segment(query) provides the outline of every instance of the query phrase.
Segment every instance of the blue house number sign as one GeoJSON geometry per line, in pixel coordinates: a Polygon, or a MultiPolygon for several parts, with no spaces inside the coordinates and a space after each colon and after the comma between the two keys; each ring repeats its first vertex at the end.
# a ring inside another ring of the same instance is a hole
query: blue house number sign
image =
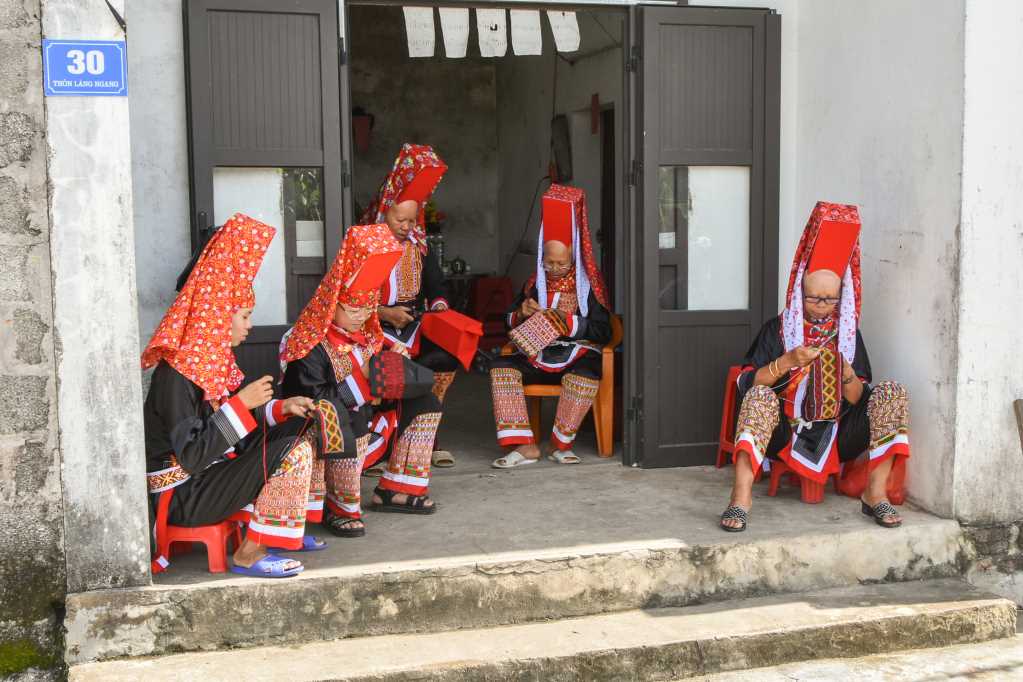
{"type": "Polygon", "coordinates": [[[45,95],[50,96],[127,96],[127,61],[124,41],[77,41],[45,39],[42,44],[45,85],[45,95]]]}

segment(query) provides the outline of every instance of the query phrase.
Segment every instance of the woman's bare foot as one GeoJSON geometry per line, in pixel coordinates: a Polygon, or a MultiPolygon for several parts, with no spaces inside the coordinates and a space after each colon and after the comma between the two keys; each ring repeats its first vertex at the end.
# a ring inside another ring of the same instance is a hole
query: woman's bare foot
{"type": "MultiPolygon", "coordinates": [[[[734,467],[735,473],[729,506],[738,506],[748,513],[752,506],[752,489],[754,478],[748,454],[741,452],[737,454],[734,467]]],[[[721,525],[727,528],[741,529],[746,523],[740,518],[725,518],[721,520],[721,525]]]]}
{"type": "MultiPolygon", "coordinates": [[[[269,554],[266,547],[250,540],[247,536],[232,557],[234,564],[245,568],[249,568],[269,554]]],[[[290,570],[300,567],[301,563],[290,559],[283,570],[290,570]]]]}

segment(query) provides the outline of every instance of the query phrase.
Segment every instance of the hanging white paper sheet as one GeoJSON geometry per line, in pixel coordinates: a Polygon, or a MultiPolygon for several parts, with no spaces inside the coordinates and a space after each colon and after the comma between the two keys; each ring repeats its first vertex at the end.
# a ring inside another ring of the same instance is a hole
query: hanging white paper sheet
{"type": "Polygon", "coordinates": [[[556,45],[556,49],[560,52],[574,52],[579,50],[580,44],[580,33],[576,13],[569,11],[550,11],[546,12],[556,45]]]}
{"type": "Polygon", "coordinates": [[[435,50],[435,33],[433,7],[403,7],[408,44],[409,58],[433,57],[435,50]]]}
{"type": "Polygon", "coordinates": [[[445,53],[448,58],[466,58],[469,32],[469,8],[439,8],[440,18],[445,49],[445,53]]]}
{"type": "Polygon", "coordinates": [[[506,9],[476,9],[477,27],[479,42],[480,53],[482,57],[504,57],[507,51],[507,24],[506,9]]]}
{"type": "Polygon", "coordinates": [[[542,36],[539,10],[510,10],[511,18],[511,30],[513,51],[515,55],[542,55],[542,36]]]}

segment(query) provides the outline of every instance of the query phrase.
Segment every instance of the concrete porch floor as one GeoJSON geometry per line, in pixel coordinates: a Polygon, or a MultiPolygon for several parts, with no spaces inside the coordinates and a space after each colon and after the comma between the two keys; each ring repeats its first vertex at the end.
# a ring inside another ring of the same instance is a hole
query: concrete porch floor
{"type": "MultiPolygon", "coordinates": [[[[753,511],[747,532],[729,535],[718,529],[718,517],[727,502],[731,470],[708,467],[650,470],[622,467],[619,454],[610,459],[597,458],[592,430],[582,432],[576,452],[584,459],[582,465],[558,465],[547,460],[510,471],[490,469],[490,462],[501,453],[495,442],[488,386],[485,377],[460,375],[451,391],[439,441],[457,457],[454,469],[435,469],[431,494],[440,506],[431,517],[366,512],[367,536],[356,539],[337,538],[316,524],[309,531],[329,542],[328,550],[294,555],[307,565],[299,580],[349,573],[412,568],[439,564],[557,555],[570,551],[620,551],[635,548],[708,546],[856,532],[875,535],[874,542],[914,533],[914,528],[949,523],[906,505],[901,509],[906,523],[896,531],[879,528],[860,514],[856,500],[837,495],[830,487],[822,505],[803,505],[796,487],[786,487],[773,499],[766,496],[766,481],[755,486],[753,511]]],[[[154,578],[157,585],[174,586],[253,582],[249,579],[208,573],[204,551],[174,557],[169,571],[154,578]]],[[[368,501],[376,479],[363,478],[363,499],[368,501]]],[[[551,423],[554,401],[545,401],[545,426],[551,423]]]]}

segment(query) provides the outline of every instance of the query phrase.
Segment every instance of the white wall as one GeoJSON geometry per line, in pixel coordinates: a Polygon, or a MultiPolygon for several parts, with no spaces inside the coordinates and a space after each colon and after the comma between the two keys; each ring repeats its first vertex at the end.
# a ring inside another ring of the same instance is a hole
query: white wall
{"type": "MultiPolygon", "coordinates": [[[[966,0],[965,43],[965,98],[958,317],[959,364],[954,386],[958,393],[955,433],[955,508],[957,519],[975,523],[1009,522],[1023,518],[1023,459],[1011,401],[1023,397],[1023,359],[1018,338],[1023,314],[1023,77],[1023,4],[1013,0],[966,0]]],[[[1017,588],[1017,598],[1023,597],[1023,585],[1017,588]]]]}
{"type": "Polygon", "coordinates": [[[138,322],[140,343],[144,346],[175,296],[174,282],[190,256],[188,166],[182,14],[182,0],[131,0],[128,10],[129,102],[132,137],[131,154],[134,203],[136,281],[138,292],[138,322]]]}

